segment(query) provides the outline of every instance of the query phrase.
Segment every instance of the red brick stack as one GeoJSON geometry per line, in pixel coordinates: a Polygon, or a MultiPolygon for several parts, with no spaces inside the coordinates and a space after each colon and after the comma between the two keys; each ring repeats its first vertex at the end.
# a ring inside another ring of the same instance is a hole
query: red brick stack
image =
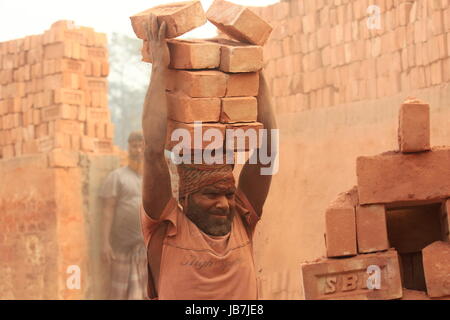
{"type": "Polygon", "coordinates": [[[315,263],[302,265],[306,299],[394,299],[418,296],[417,291],[426,292],[429,298],[450,299],[450,164],[450,148],[430,148],[430,106],[416,99],[409,99],[400,107],[399,122],[399,151],[390,152],[370,157],[359,157],[357,161],[358,186],[340,196],[326,211],[326,242],[328,259],[315,263]],[[369,290],[367,283],[369,276],[367,269],[374,264],[380,268],[381,288],[369,290]]]}
{"type": "MultiPolygon", "coordinates": [[[[220,0],[214,2],[206,14],[204,12],[199,1],[191,1],[160,6],[150,9],[131,17],[132,24],[137,36],[144,40],[143,49],[143,60],[151,63],[151,57],[148,53],[148,41],[144,23],[150,12],[157,16],[159,23],[166,21],[168,28],[167,38],[173,38],[205,23],[207,19],[213,23],[223,32],[235,40],[220,39],[192,40],[170,39],[168,43],[170,54],[170,76],[166,87],[167,93],[169,118],[168,133],[178,128],[185,128],[190,132],[194,132],[194,122],[201,121],[205,129],[214,128],[220,131],[225,138],[226,129],[262,129],[262,124],[257,122],[257,98],[259,87],[259,72],[263,66],[263,52],[262,47],[270,35],[271,27],[247,8],[220,0]],[[170,32],[176,29],[180,32],[170,32]]],[[[178,142],[171,143],[169,134],[167,145],[169,149],[178,142]]],[[[205,142],[201,148],[210,144],[205,142]]]]}
{"type": "Polygon", "coordinates": [[[113,152],[113,126],[110,121],[107,97],[107,78],[109,70],[106,34],[96,32],[91,28],[76,26],[72,21],[57,21],[46,33],[0,43],[0,156],[5,159],[27,154],[46,152],[55,149],[92,152],[113,152]]]}

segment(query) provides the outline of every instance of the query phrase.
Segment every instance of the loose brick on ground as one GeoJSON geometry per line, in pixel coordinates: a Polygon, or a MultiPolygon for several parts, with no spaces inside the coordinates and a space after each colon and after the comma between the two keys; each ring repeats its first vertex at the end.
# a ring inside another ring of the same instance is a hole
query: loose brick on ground
{"type": "Polygon", "coordinates": [[[326,239],[327,257],[342,257],[356,255],[357,251],[356,219],[355,212],[355,205],[350,193],[345,193],[338,196],[338,199],[335,200],[326,211],[325,215],[326,231],[326,239]]]}
{"type": "Polygon", "coordinates": [[[368,253],[386,250],[389,249],[389,244],[386,219],[386,214],[384,205],[366,205],[356,207],[356,222],[357,230],[358,252],[361,253],[368,253]]]}
{"type": "Polygon", "coordinates": [[[421,201],[425,200],[429,201],[450,198],[450,150],[436,148],[429,152],[410,154],[406,154],[391,152],[380,155],[368,157],[359,157],[357,160],[357,173],[359,198],[361,204],[389,203],[402,202],[421,201]]]}
{"type": "Polygon", "coordinates": [[[421,152],[430,150],[430,110],[429,105],[416,100],[411,100],[410,102],[406,101],[402,105],[400,109],[399,122],[399,129],[398,134],[400,151],[405,153],[412,152],[421,152]]]}
{"type": "Polygon", "coordinates": [[[384,252],[366,254],[346,259],[328,259],[313,263],[302,264],[303,284],[304,292],[306,300],[332,300],[337,299],[342,300],[346,299],[369,300],[384,300],[397,299],[402,297],[402,287],[398,255],[395,250],[391,250],[384,252]],[[369,266],[379,266],[381,273],[380,289],[368,289],[367,281],[370,276],[367,271],[369,266]]]}
{"type": "Polygon", "coordinates": [[[422,250],[424,270],[428,296],[433,297],[439,297],[450,296],[450,243],[448,242],[438,241],[431,244],[422,250]]]}

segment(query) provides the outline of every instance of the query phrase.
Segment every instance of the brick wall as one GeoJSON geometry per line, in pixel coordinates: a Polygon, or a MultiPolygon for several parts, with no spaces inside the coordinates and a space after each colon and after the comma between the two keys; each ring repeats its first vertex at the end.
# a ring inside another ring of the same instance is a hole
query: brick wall
{"type": "Polygon", "coordinates": [[[267,72],[271,80],[273,91],[280,113],[296,112],[305,109],[327,107],[357,101],[365,101],[393,95],[402,92],[439,85],[450,80],[448,43],[450,27],[450,10],[448,1],[421,1],[407,0],[403,1],[371,0],[294,0],[282,2],[256,11],[271,22],[275,28],[269,43],[265,47],[265,55],[267,63],[267,72]],[[380,8],[381,29],[370,30],[367,26],[368,16],[367,9],[372,3],[380,8]]]}
{"type": "Polygon", "coordinates": [[[450,29],[450,1],[290,0],[254,10],[274,26],[274,31],[265,47],[266,72],[270,80],[280,131],[280,170],[274,178],[263,216],[255,235],[255,257],[262,299],[304,299],[300,267],[301,263],[326,256],[325,237],[325,212],[329,204],[341,191],[351,189],[356,183],[355,167],[357,156],[371,155],[397,149],[398,106],[409,96],[415,96],[431,104],[431,146],[450,145],[450,130],[448,126],[450,97],[448,69],[449,55],[447,42],[450,29]],[[367,29],[367,8],[373,3],[381,9],[381,30],[367,29]]]}
{"type": "Polygon", "coordinates": [[[109,72],[108,56],[106,35],[95,31],[91,28],[76,26],[72,21],[57,21],[46,33],[0,43],[0,158],[10,158],[24,154],[46,152],[55,148],[59,148],[76,151],[80,150],[88,152],[113,152],[113,126],[110,120],[107,97],[107,76],[109,72]]]}
{"type": "Polygon", "coordinates": [[[97,33],[91,28],[75,26],[71,21],[57,21],[46,33],[0,43],[0,299],[86,299],[105,298],[105,290],[108,280],[108,271],[100,260],[101,203],[98,197],[99,188],[107,174],[119,166],[119,149],[112,144],[113,132],[107,98],[108,55],[105,34],[97,33]],[[66,284],[73,272],[72,266],[78,267],[80,272],[80,289],[66,284]]]}

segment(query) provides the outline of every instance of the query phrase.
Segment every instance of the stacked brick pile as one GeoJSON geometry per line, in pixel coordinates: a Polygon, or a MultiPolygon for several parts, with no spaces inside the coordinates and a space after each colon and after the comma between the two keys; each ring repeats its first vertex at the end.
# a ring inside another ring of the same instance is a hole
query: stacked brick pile
{"type": "Polygon", "coordinates": [[[53,149],[92,152],[113,152],[113,126],[110,121],[107,97],[107,76],[109,72],[107,44],[106,34],[96,32],[91,28],[75,26],[72,21],[57,21],[46,33],[0,43],[0,157],[6,159],[26,154],[47,152],[53,149]]]}
{"type": "Polygon", "coordinates": [[[429,105],[414,99],[409,99],[400,108],[398,137],[400,150],[371,157],[360,157],[357,161],[358,186],[346,193],[342,194],[326,211],[326,232],[327,260],[301,266],[303,270],[305,296],[308,299],[392,299],[416,297],[429,298],[450,299],[450,239],[449,232],[450,210],[450,148],[430,148],[430,122],[429,105]],[[369,275],[366,270],[373,265],[379,267],[380,287],[369,290],[367,282],[369,275]]]}
{"type": "Polygon", "coordinates": [[[263,18],[274,26],[274,32],[266,46],[264,55],[267,62],[267,69],[279,113],[287,113],[360,101],[370,100],[393,95],[402,92],[431,87],[450,81],[450,58],[448,48],[450,36],[450,3],[446,1],[430,1],[408,0],[403,1],[381,0],[337,0],[333,1],[313,0],[287,0],[268,7],[253,9],[263,18]],[[373,28],[368,28],[368,22],[377,22],[379,16],[380,28],[372,23],[373,28]],[[379,8],[371,11],[367,9],[373,4],[379,8]]]}
{"type": "MultiPolygon", "coordinates": [[[[143,60],[151,63],[151,56],[144,22],[148,19],[150,12],[157,16],[159,23],[166,22],[168,27],[167,35],[170,54],[170,74],[166,86],[168,106],[168,133],[178,128],[184,128],[193,134],[196,121],[201,121],[204,129],[214,128],[220,131],[225,139],[225,131],[240,129],[262,129],[262,124],[257,122],[257,98],[259,87],[259,72],[263,66],[263,46],[273,29],[247,8],[223,1],[216,0],[205,15],[199,1],[177,3],[155,7],[131,17],[132,24],[137,36],[143,40],[143,60]],[[190,40],[172,39],[205,23],[208,19],[233,40],[219,38],[206,40],[190,40]]],[[[177,142],[172,142],[169,133],[167,146],[169,150],[177,142]]],[[[210,143],[203,143],[201,147],[206,147],[210,143]]],[[[225,141],[215,141],[221,145],[225,141]]],[[[194,146],[194,140],[189,146],[194,146]]],[[[249,149],[247,144],[244,149],[249,149]]]]}

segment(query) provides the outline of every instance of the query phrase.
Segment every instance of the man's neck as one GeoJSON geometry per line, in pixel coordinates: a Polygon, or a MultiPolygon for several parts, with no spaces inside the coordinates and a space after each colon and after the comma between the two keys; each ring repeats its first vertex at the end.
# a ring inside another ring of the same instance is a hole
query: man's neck
{"type": "Polygon", "coordinates": [[[143,161],[138,161],[131,159],[129,159],[128,167],[133,171],[137,173],[140,176],[142,176],[143,170],[143,161]]]}

